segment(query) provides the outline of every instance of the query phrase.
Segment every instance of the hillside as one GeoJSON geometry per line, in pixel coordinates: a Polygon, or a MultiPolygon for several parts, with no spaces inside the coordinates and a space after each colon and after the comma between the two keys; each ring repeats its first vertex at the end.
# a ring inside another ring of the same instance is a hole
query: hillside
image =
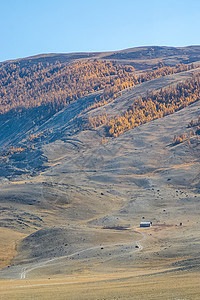
{"type": "MultiPolygon", "coordinates": [[[[199,276],[200,259],[199,254],[199,209],[200,193],[199,170],[199,117],[200,113],[199,90],[199,77],[200,46],[182,48],[158,47],[145,47],[107,53],[56,54],[42,55],[10,62],[1,63],[1,87],[0,144],[1,148],[0,165],[0,200],[1,204],[0,229],[2,256],[0,256],[0,278],[5,280],[1,291],[12,295],[12,291],[7,292],[11,283],[5,279],[12,279],[19,287],[17,293],[19,298],[26,293],[28,283],[48,286],[47,294],[51,292],[51,288],[62,283],[64,292],[70,290],[75,300],[81,295],[73,294],[71,285],[84,290],[83,283],[99,285],[96,297],[105,297],[103,290],[107,283],[114,285],[109,298],[126,295],[127,299],[131,299],[131,295],[123,287],[123,282],[132,285],[150,280],[157,279],[165,299],[170,298],[163,286],[162,278],[170,285],[173,277],[189,279],[199,276]],[[138,99],[143,100],[141,107],[145,107],[145,100],[148,104],[151,99],[155,104],[154,114],[160,113],[159,117],[150,118],[150,108],[143,112],[147,119],[114,135],[110,134],[107,127],[111,121],[128,117],[134,112],[133,105],[138,112],[138,99]],[[171,103],[178,108],[161,115],[158,94],[164,104],[171,103]],[[146,229],[138,228],[142,220],[152,221],[152,226],[146,229]],[[184,132],[184,137],[179,143],[174,139],[182,136],[184,132]],[[116,282],[122,288],[116,293],[116,282]],[[51,277],[50,284],[45,281],[51,277]],[[17,282],[24,278],[23,284],[17,282]]],[[[174,292],[179,297],[185,297],[184,290],[174,286],[174,292]]],[[[191,296],[193,290],[198,295],[200,285],[188,287],[191,296]]],[[[152,289],[146,285],[146,295],[152,289]]],[[[33,296],[36,296],[36,289],[32,288],[33,296]]],[[[141,295],[137,290],[139,300],[141,295]]],[[[59,293],[54,297],[59,299],[59,293]]]]}

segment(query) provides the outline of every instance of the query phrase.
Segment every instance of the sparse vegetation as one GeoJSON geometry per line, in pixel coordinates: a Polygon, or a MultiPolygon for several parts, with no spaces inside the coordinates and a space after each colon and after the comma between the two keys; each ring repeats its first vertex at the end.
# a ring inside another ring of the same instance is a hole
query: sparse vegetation
{"type": "Polygon", "coordinates": [[[12,154],[11,155],[15,153],[19,153],[25,151],[25,148],[20,147],[16,148],[18,147],[12,147],[9,151],[8,149],[8,154],[12,154]]]}
{"type": "Polygon", "coordinates": [[[176,136],[176,135],[174,136],[173,143],[174,145],[179,144],[187,140],[188,141],[190,142],[190,140],[192,137],[200,134],[200,114],[197,120],[198,121],[191,120],[188,125],[189,128],[193,127],[193,130],[191,130],[187,133],[183,133],[179,135],[181,136],[176,136]]]}
{"type": "Polygon", "coordinates": [[[40,139],[45,137],[47,135],[45,134],[52,133],[52,130],[48,129],[46,130],[44,130],[44,131],[33,134],[30,134],[27,139],[29,142],[34,142],[39,140],[40,139]]]}
{"type": "Polygon", "coordinates": [[[200,125],[200,116],[199,114],[197,121],[191,120],[188,125],[188,127],[195,127],[200,125]]]}
{"type": "Polygon", "coordinates": [[[89,117],[89,127],[95,129],[99,126],[103,124],[107,123],[107,113],[105,112],[103,113],[100,115],[100,114],[94,117],[89,117]]]}
{"type": "Polygon", "coordinates": [[[29,146],[20,147],[22,146],[17,147],[13,147],[15,146],[9,148],[8,150],[0,154],[3,156],[7,156],[12,155],[18,153],[25,152],[23,151],[34,149],[34,145],[27,145],[29,146]]]}
{"type": "Polygon", "coordinates": [[[175,134],[173,141],[173,144],[178,144],[184,142],[188,137],[186,133],[182,133],[180,136],[176,136],[175,134]]]}

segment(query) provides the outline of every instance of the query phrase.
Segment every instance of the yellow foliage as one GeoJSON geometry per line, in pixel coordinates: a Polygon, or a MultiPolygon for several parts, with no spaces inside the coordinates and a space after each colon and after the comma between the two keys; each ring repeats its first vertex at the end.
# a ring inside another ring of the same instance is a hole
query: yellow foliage
{"type": "MultiPolygon", "coordinates": [[[[177,84],[177,86],[164,89],[162,89],[158,92],[153,92],[145,96],[138,99],[126,110],[122,116],[116,116],[108,119],[106,114],[93,118],[89,118],[89,124],[90,128],[97,127],[103,124],[106,125],[106,129],[110,136],[116,137],[124,132],[140,125],[173,113],[179,110],[200,99],[200,73],[196,73],[198,74],[193,75],[192,79],[186,81],[186,82],[177,84]]],[[[198,122],[189,122],[190,127],[196,125],[200,124],[200,116],[198,122]]],[[[184,135],[180,137],[181,142],[185,139],[184,135]]]]}

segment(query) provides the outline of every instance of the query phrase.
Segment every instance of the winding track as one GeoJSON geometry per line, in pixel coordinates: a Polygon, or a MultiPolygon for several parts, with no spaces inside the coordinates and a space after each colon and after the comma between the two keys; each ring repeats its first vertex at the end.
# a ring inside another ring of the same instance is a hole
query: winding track
{"type": "Polygon", "coordinates": [[[21,279],[25,279],[27,275],[27,274],[36,269],[38,269],[47,266],[47,265],[52,263],[52,262],[64,259],[67,259],[85,252],[92,250],[98,249],[102,247],[105,249],[112,247],[122,246],[133,245],[135,252],[137,251],[141,251],[143,248],[143,246],[139,243],[146,238],[145,234],[141,232],[142,237],[143,238],[137,241],[125,243],[121,244],[123,243],[115,244],[117,243],[106,245],[96,246],[88,248],[78,251],[66,256],[58,257],[51,259],[45,261],[45,262],[34,264],[36,265],[28,269],[28,267],[23,267],[21,271],[20,276],[21,279]],[[135,245],[139,246],[137,247],[139,248],[135,249],[135,245]]]}

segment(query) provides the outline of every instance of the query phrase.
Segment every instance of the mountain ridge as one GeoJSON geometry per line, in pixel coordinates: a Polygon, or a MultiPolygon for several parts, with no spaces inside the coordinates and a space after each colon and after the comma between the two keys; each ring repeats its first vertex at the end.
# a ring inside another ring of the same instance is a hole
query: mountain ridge
{"type": "MultiPolygon", "coordinates": [[[[44,58],[49,58],[53,57],[55,61],[61,59],[59,58],[63,58],[63,62],[65,57],[69,59],[69,60],[84,58],[97,58],[101,59],[101,56],[103,56],[102,59],[108,54],[123,53],[136,52],[142,50],[160,49],[174,51],[178,50],[178,54],[179,53],[183,50],[182,55],[188,54],[188,55],[193,52],[198,48],[199,51],[197,52],[198,56],[198,62],[200,59],[199,60],[200,50],[200,46],[198,45],[192,45],[188,46],[179,47],[161,46],[141,46],[123,49],[122,50],[118,50],[98,52],[90,51],[92,52],[82,52],[60,53],[50,53],[38,54],[30,56],[24,57],[26,58],[13,59],[0,62],[0,66],[2,64],[21,61],[23,60],[28,61],[35,60],[39,59],[44,60],[44,58]],[[78,56],[83,55],[80,57],[78,56]],[[186,51],[189,50],[191,51],[186,51]]],[[[154,58],[148,55],[147,59],[151,59],[154,58]]]]}

